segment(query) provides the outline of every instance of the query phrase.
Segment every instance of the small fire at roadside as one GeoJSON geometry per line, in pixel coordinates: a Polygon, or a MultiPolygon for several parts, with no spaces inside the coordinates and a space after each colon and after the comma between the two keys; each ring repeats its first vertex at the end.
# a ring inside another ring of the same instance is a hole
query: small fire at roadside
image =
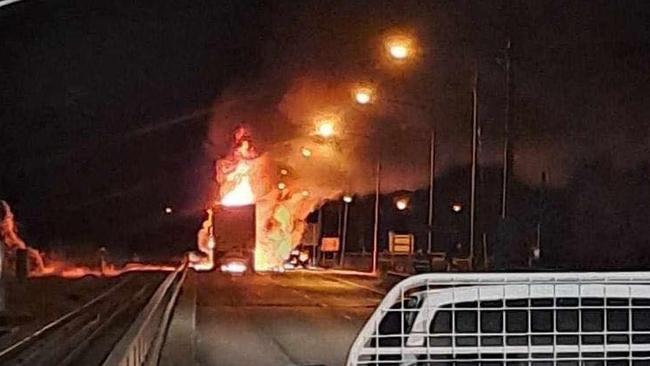
{"type": "Polygon", "coordinates": [[[67,278],[80,278],[85,276],[106,277],[114,277],[128,272],[139,271],[171,271],[175,268],[171,266],[139,263],[135,262],[128,263],[121,267],[116,266],[108,263],[102,258],[100,265],[96,268],[71,264],[61,260],[49,258],[44,254],[33,248],[27,246],[23,239],[19,236],[13,212],[7,202],[0,200],[0,241],[4,243],[6,252],[15,257],[16,250],[26,250],[30,266],[29,277],[40,277],[55,276],[67,278]]]}

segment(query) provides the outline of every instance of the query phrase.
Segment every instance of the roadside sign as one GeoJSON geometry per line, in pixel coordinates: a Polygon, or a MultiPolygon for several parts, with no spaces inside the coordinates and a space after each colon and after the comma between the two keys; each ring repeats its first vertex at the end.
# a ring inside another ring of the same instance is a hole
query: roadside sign
{"type": "Polygon", "coordinates": [[[391,254],[400,255],[408,255],[412,253],[414,245],[414,234],[396,234],[390,230],[389,235],[389,246],[391,254]]]}
{"type": "Polygon", "coordinates": [[[322,238],[321,247],[321,252],[337,252],[339,251],[339,247],[340,241],[338,237],[324,237],[322,238]]]}

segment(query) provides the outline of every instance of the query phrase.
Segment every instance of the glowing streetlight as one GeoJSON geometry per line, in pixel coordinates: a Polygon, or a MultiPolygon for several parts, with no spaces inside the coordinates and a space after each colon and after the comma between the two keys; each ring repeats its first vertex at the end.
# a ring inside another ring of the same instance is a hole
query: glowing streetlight
{"type": "Polygon", "coordinates": [[[302,147],[301,150],[301,155],[306,158],[308,158],[312,156],[312,150],[306,147],[302,147]]]}
{"type": "Polygon", "coordinates": [[[279,188],[277,189],[283,190],[287,188],[287,185],[283,182],[279,182],[277,186],[279,188]]]}
{"type": "Polygon", "coordinates": [[[408,206],[408,200],[405,198],[400,198],[402,199],[398,199],[395,203],[397,209],[401,211],[405,210],[408,206]]]}
{"type": "Polygon", "coordinates": [[[454,203],[456,204],[452,204],[451,208],[452,210],[453,211],[457,213],[461,211],[462,209],[462,205],[458,203],[454,203]]]}
{"type": "Polygon", "coordinates": [[[399,36],[386,39],[385,44],[386,49],[388,53],[389,57],[396,61],[403,61],[412,56],[414,49],[414,41],[410,38],[403,36],[399,36]]]}
{"type": "Polygon", "coordinates": [[[288,175],[288,170],[286,169],[281,169],[280,172],[280,174],[285,176],[288,175]]]}
{"type": "Polygon", "coordinates": [[[304,190],[301,192],[302,196],[307,197],[311,194],[310,193],[308,190],[304,190]]]}
{"type": "Polygon", "coordinates": [[[404,45],[399,44],[395,44],[390,46],[389,51],[391,56],[396,59],[404,59],[408,56],[409,52],[408,48],[404,45]]]}
{"type": "Polygon", "coordinates": [[[322,137],[324,138],[328,138],[334,135],[335,131],[333,122],[329,120],[321,120],[318,124],[316,133],[322,137]]]}
{"type": "Polygon", "coordinates": [[[173,210],[171,207],[166,207],[164,210],[165,213],[169,215],[170,214],[174,211],[173,210]]]}
{"type": "Polygon", "coordinates": [[[343,202],[347,204],[351,203],[353,201],[353,197],[349,195],[344,195],[342,198],[343,202]]]}
{"type": "Polygon", "coordinates": [[[354,92],[354,98],[356,102],[357,103],[363,105],[371,103],[373,98],[373,90],[369,88],[365,87],[358,87],[354,92]]]}

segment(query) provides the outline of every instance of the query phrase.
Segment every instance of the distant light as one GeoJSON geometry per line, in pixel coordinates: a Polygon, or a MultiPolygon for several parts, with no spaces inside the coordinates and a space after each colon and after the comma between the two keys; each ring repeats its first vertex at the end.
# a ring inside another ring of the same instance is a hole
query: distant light
{"type": "Polygon", "coordinates": [[[398,200],[397,200],[395,204],[396,204],[396,208],[401,211],[405,210],[408,206],[408,201],[406,198],[402,198],[398,200]]]}
{"type": "Polygon", "coordinates": [[[461,211],[463,207],[462,206],[461,204],[456,203],[451,206],[452,211],[456,212],[457,213],[461,211]]]}
{"type": "Polygon", "coordinates": [[[304,147],[301,148],[301,153],[303,157],[308,158],[312,156],[312,152],[311,149],[304,147]]]}
{"type": "Polygon", "coordinates": [[[166,207],[164,210],[165,213],[167,214],[171,214],[173,211],[174,210],[170,207],[166,207]]]}
{"type": "Polygon", "coordinates": [[[342,199],[345,203],[351,203],[353,201],[353,197],[349,195],[344,195],[342,199]]]}
{"type": "Polygon", "coordinates": [[[281,175],[288,175],[288,170],[286,169],[281,169],[280,172],[281,175]]]}
{"type": "Polygon", "coordinates": [[[398,59],[404,59],[408,56],[409,52],[408,48],[406,46],[402,45],[391,45],[389,49],[390,54],[393,58],[398,59]]]}
{"type": "Polygon", "coordinates": [[[317,132],[317,134],[321,136],[321,137],[328,138],[334,135],[335,131],[334,128],[334,124],[329,120],[323,120],[318,123],[317,132]]]}
{"type": "Polygon", "coordinates": [[[414,52],[415,40],[411,37],[403,35],[395,35],[389,37],[385,39],[384,44],[388,53],[389,57],[396,61],[404,61],[412,56],[413,52],[414,52]]]}
{"type": "Polygon", "coordinates": [[[301,193],[304,197],[308,197],[310,194],[311,193],[307,190],[303,190],[301,193]]]}
{"type": "Polygon", "coordinates": [[[277,186],[279,188],[277,189],[283,190],[287,188],[287,185],[283,182],[279,182],[277,186]]]}
{"type": "Polygon", "coordinates": [[[372,99],[372,90],[369,88],[362,87],[357,89],[354,94],[355,101],[359,104],[364,105],[370,103],[372,99]]]}

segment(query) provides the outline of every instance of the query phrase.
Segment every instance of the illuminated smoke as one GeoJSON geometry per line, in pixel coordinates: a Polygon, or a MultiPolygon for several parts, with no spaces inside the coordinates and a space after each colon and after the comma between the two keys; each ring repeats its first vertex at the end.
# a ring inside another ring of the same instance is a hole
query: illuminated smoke
{"type": "MultiPolygon", "coordinates": [[[[208,158],[218,160],[216,166],[216,190],[205,203],[206,208],[217,202],[229,205],[237,202],[244,204],[240,197],[249,197],[252,192],[257,208],[257,230],[256,269],[273,269],[281,266],[293,247],[299,245],[306,227],[304,220],[308,214],[327,200],[338,199],[344,193],[363,195],[372,192],[375,186],[375,167],[378,158],[382,160],[382,191],[412,190],[427,186],[429,178],[429,140],[430,132],[425,111],[396,107],[380,101],[366,105],[356,104],[353,92],[360,84],[342,82],[340,78],[305,77],[297,79],[282,90],[276,85],[268,86],[261,85],[255,90],[226,91],[215,105],[208,135],[208,158]],[[246,128],[238,128],[243,122],[246,128]]],[[[206,247],[209,228],[200,231],[199,247],[206,247]]]]}

